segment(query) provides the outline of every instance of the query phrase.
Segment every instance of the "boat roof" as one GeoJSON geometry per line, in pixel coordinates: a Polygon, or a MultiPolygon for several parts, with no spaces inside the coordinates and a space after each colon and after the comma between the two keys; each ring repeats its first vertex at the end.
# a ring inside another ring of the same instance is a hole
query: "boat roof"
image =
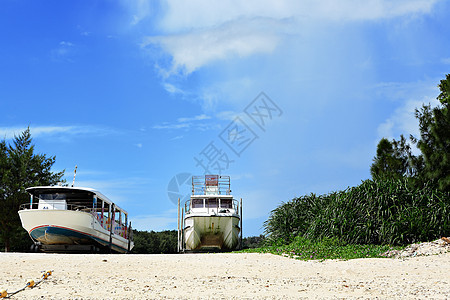
{"type": "Polygon", "coordinates": [[[116,208],[117,209],[127,214],[128,214],[128,212],[120,207],[99,191],[92,188],[84,187],[79,187],[59,186],[37,186],[33,187],[29,187],[25,190],[32,195],[35,191],[44,190],[53,190],[66,191],[68,190],[73,191],[79,191],[90,192],[97,195],[100,198],[106,202],[110,204],[114,204],[116,208]]]}
{"type": "Polygon", "coordinates": [[[202,198],[200,199],[209,198],[233,198],[233,195],[227,194],[194,194],[196,195],[191,195],[191,198],[202,198]]]}

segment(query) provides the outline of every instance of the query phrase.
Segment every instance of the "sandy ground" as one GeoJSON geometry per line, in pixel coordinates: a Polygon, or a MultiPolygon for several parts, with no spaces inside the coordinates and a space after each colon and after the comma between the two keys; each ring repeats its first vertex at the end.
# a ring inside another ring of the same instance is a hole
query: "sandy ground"
{"type": "Polygon", "coordinates": [[[113,255],[0,253],[1,274],[0,288],[13,292],[24,286],[28,278],[38,280],[41,275],[40,271],[53,270],[53,275],[33,289],[27,289],[11,297],[11,299],[182,299],[300,299],[304,298],[323,299],[450,299],[450,253],[436,255],[405,258],[359,259],[344,261],[302,261],[269,254],[189,254],[167,255],[113,255]]]}

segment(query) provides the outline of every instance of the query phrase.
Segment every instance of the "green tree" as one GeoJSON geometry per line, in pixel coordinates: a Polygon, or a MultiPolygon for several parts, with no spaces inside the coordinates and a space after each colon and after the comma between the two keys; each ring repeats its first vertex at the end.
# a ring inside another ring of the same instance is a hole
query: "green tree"
{"type": "Polygon", "coordinates": [[[132,249],[132,253],[139,254],[144,254],[177,253],[177,230],[168,230],[159,232],[149,231],[143,231],[133,230],[135,247],[132,249]]]}
{"type": "Polygon", "coordinates": [[[175,230],[164,230],[166,231],[159,232],[159,243],[160,241],[159,248],[160,253],[177,253],[177,231],[175,230]]]}
{"type": "Polygon", "coordinates": [[[372,177],[386,177],[394,179],[399,179],[405,176],[410,177],[414,177],[419,176],[423,168],[423,164],[421,156],[417,157],[412,154],[410,146],[407,142],[406,138],[402,135],[398,141],[394,139],[392,142],[385,138],[381,139],[377,146],[377,152],[370,169],[372,177]]]}
{"type": "MultiPolygon", "coordinates": [[[[0,213],[4,213],[2,208],[6,193],[6,186],[5,186],[8,168],[8,155],[6,142],[3,140],[4,141],[0,141],[0,202],[0,213]]],[[[0,220],[0,230],[3,228],[3,217],[1,217],[0,220]]],[[[3,240],[2,235],[3,231],[0,231],[0,237],[0,242],[3,243],[3,240]]]]}
{"type": "Polygon", "coordinates": [[[449,110],[450,102],[450,74],[446,74],[446,79],[440,81],[439,87],[441,92],[437,98],[440,102],[439,106],[432,108],[431,105],[423,105],[421,109],[416,109],[416,117],[419,121],[420,138],[417,142],[417,146],[421,151],[423,155],[425,167],[424,168],[424,178],[434,184],[442,191],[450,191],[450,114],[449,110]]]}
{"type": "Polygon", "coordinates": [[[11,247],[11,241],[17,240],[16,235],[20,233],[21,222],[17,213],[20,205],[27,202],[28,196],[25,189],[30,186],[53,185],[60,181],[65,171],[53,173],[51,168],[55,162],[55,157],[48,157],[44,154],[35,154],[31,136],[30,129],[28,128],[18,136],[14,136],[13,145],[7,145],[4,139],[0,144],[0,213],[2,217],[0,219],[0,237],[4,244],[5,251],[10,251],[11,247]]]}
{"type": "Polygon", "coordinates": [[[243,249],[256,248],[262,247],[265,241],[265,239],[264,235],[259,235],[261,236],[255,236],[247,237],[243,238],[243,249]]]}

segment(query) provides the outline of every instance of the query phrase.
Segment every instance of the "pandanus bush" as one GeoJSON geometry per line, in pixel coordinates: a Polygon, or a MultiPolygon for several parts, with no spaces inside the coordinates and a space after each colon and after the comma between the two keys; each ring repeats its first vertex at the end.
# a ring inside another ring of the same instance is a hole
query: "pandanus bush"
{"type": "Polygon", "coordinates": [[[407,177],[398,179],[378,178],[364,181],[358,186],[324,195],[318,195],[312,194],[296,198],[282,204],[273,210],[264,225],[265,233],[269,241],[282,240],[288,243],[298,236],[310,239],[337,238],[345,243],[354,244],[379,244],[404,245],[415,242],[431,240],[443,236],[450,235],[450,193],[437,190],[430,185],[425,184],[419,185],[413,183],[407,177]]]}

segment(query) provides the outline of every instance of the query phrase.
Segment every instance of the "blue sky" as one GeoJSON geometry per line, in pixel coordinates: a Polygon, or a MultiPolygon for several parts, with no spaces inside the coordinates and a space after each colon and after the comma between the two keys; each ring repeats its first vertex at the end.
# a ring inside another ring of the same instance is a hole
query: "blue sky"
{"type": "Polygon", "coordinates": [[[173,195],[190,193],[185,178],[190,174],[218,173],[231,176],[233,195],[244,200],[244,236],[259,235],[270,211],[282,202],[309,193],[326,193],[356,185],[370,177],[369,169],[380,137],[398,138],[400,134],[419,134],[413,110],[424,102],[436,105],[437,84],[450,70],[450,2],[441,0],[404,0],[240,1],[31,1],[3,0],[0,5],[0,137],[9,140],[29,125],[37,152],[56,156],[55,171],[66,170],[66,179],[71,184],[74,167],[78,165],[76,185],[96,188],[129,211],[134,227],[140,230],[176,229],[176,206],[173,202],[173,195]]]}

